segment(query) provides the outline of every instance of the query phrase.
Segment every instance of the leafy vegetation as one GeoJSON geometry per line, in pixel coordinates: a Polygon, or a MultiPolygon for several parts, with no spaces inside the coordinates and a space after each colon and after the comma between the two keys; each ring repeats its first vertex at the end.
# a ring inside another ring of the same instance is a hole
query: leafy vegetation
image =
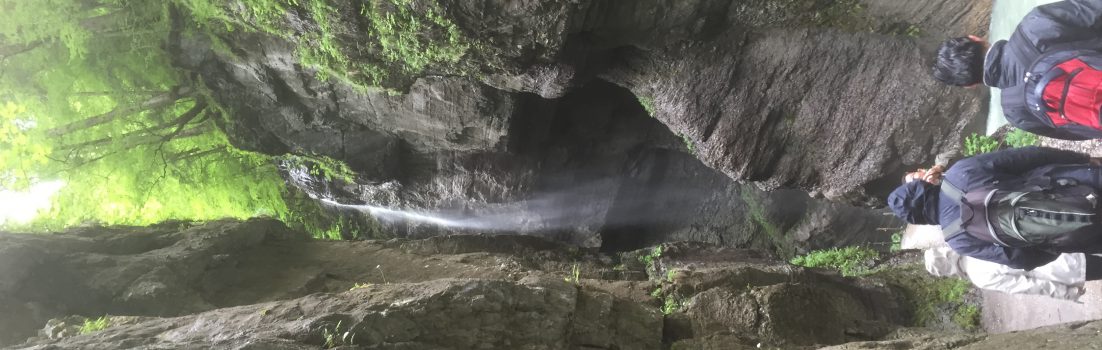
{"type": "Polygon", "coordinates": [[[576,285],[580,283],[580,268],[578,264],[574,263],[571,270],[571,274],[567,277],[564,278],[564,281],[568,283],[572,283],[576,285]]]}
{"type": "Polygon", "coordinates": [[[896,252],[902,250],[901,244],[903,236],[903,232],[902,231],[891,234],[891,241],[890,252],[896,252]]]}
{"type": "Polygon", "coordinates": [[[673,313],[677,311],[682,307],[683,303],[680,299],[673,295],[667,295],[664,301],[662,308],[663,314],[668,315],[673,313]]]}
{"type": "Polygon", "coordinates": [[[689,153],[693,155],[696,155],[695,145],[692,139],[687,135],[683,134],[678,134],[689,153]]]}
{"type": "Polygon", "coordinates": [[[978,305],[961,305],[952,316],[952,321],[961,327],[966,330],[974,330],[980,323],[981,311],[978,305]]]}
{"type": "Polygon", "coordinates": [[[265,33],[281,37],[297,44],[296,53],[301,63],[316,69],[320,78],[325,79],[332,77],[362,87],[390,86],[400,76],[415,76],[434,66],[455,66],[475,44],[444,16],[444,10],[438,1],[390,0],[355,2],[339,4],[323,0],[252,0],[237,6],[214,0],[178,0],[190,13],[195,21],[212,30],[241,30],[265,33]],[[346,40],[337,41],[351,31],[367,31],[360,37],[374,39],[365,41],[346,40]],[[287,16],[297,16],[305,25],[290,26],[287,16]],[[342,28],[349,24],[356,24],[357,28],[342,28]]]}
{"type": "Polygon", "coordinates": [[[322,327],[322,337],[324,340],[323,348],[328,349],[340,346],[355,345],[355,340],[356,334],[350,330],[341,331],[341,321],[338,321],[336,325],[332,328],[326,327],[322,327]]]}
{"type": "Polygon", "coordinates": [[[643,263],[646,267],[647,271],[655,271],[655,264],[662,255],[663,251],[662,245],[659,245],[654,247],[650,253],[639,257],[639,261],[643,263]]]}
{"type": "Polygon", "coordinates": [[[637,99],[640,104],[648,114],[649,116],[654,117],[655,115],[654,102],[652,98],[644,96],[637,96],[637,99]]]}
{"type": "Polygon", "coordinates": [[[970,282],[957,278],[940,278],[929,275],[922,266],[916,264],[907,266],[882,269],[873,272],[872,276],[883,280],[903,293],[904,298],[909,309],[913,310],[913,323],[918,326],[928,326],[939,319],[938,314],[943,310],[952,310],[948,317],[955,323],[965,329],[973,329],[978,323],[979,307],[966,301],[963,297],[973,288],[970,282]]]}
{"type": "Polygon", "coordinates": [[[96,319],[86,319],[82,325],[79,330],[79,334],[83,335],[103,330],[110,326],[109,318],[107,316],[103,316],[96,319]]]}
{"type": "Polygon", "coordinates": [[[1037,135],[1015,128],[1006,134],[1005,139],[1006,144],[1013,148],[1039,145],[1040,141],[1037,135]]]}
{"type": "Polygon", "coordinates": [[[963,155],[966,156],[971,156],[979,154],[991,152],[997,150],[1000,146],[1000,142],[997,140],[989,136],[974,133],[965,139],[963,155]]]}
{"type": "Polygon", "coordinates": [[[842,273],[842,275],[847,277],[868,275],[873,272],[869,267],[873,261],[879,257],[879,253],[868,248],[862,247],[844,247],[813,251],[805,255],[798,256],[790,260],[790,263],[806,267],[819,267],[836,269],[842,273]]]}
{"type": "MultiPolygon", "coordinates": [[[[81,1],[43,0],[8,2],[0,16],[0,116],[0,190],[23,191],[37,183],[59,180],[65,185],[54,195],[51,208],[30,223],[4,223],[28,231],[52,230],[92,223],[115,225],[146,225],[167,220],[204,220],[272,216],[298,227],[337,238],[342,227],[318,220],[319,207],[312,201],[290,199],[273,157],[235,149],[215,123],[226,115],[201,88],[170,65],[164,42],[171,35],[173,4],[195,5],[201,0],[180,0],[176,2],[127,2],[120,0],[95,0],[81,1]]],[[[285,1],[248,1],[246,5],[268,17],[284,15],[285,1]]],[[[348,174],[347,168],[329,159],[312,159],[327,169],[326,174],[348,174]]],[[[260,20],[258,26],[276,25],[260,20]]]]}

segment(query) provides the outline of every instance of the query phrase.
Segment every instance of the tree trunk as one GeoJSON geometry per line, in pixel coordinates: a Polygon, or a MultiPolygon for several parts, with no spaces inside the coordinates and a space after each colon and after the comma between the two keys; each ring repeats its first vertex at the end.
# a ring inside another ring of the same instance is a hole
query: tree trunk
{"type": "Polygon", "coordinates": [[[64,135],[79,130],[86,129],[111,122],[120,117],[135,114],[140,111],[168,106],[177,101],[189,95],[192,91],[187,87],[181,87],[170,92],[156,96],[136,106],[131,106],[119,108],[103,114],[53,128],[47,131],[47,135],[55,137],[64,135]]]}

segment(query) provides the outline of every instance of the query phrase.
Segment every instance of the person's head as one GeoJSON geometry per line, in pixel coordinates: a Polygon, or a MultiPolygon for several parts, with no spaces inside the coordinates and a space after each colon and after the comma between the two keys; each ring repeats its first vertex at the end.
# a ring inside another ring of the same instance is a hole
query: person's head
{"type": "Polygon", "coordinates": [[[913,181],[901,185],[888,196],[888,205],[897,217],[909,223],[923,225],[939,224],[939,218],[938,201],[940,193],[939,186],[923,181],[913,181]]]}
{"type": "Polygon", "coordinates": [[[956,86],[972,86],[982,82],[983,77],[986,43],[982,38],[971,36],[953,38],[945,41],[939,48],[932,70],[933,77],[943,83],[956,86]]]}

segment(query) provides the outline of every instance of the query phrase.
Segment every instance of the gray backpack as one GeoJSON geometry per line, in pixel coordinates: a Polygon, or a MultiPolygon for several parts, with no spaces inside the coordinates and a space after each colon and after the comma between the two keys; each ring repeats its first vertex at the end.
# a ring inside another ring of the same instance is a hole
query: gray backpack
{"type": "Polygon", "coordinates": [[[987,187],[965,193],[947,181],[942,181],[941,194],[960,202],[960,218],[942,227],[946,239],[965,232],[979,239],[1007,247],[1023,247],[1043,245],[1061,246],[1061,242],[1076,242],[1075,236],[1102,234],[1102,223],[1099,219],[1096,191],[1091,187],[1070,183],[1060,183],[1053,186],[1044,186],[1028,184],[1005,188],[987,187]]]}

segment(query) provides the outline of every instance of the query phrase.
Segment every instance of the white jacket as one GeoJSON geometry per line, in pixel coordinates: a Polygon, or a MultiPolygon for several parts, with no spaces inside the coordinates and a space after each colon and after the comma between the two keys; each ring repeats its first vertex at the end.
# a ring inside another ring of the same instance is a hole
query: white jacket
{"type": "Polygon", "coordinates": [[[1081,253],[1063,253],[1054,261],[1030,271],[1011,268],[1000,264],[962,256],[947,247],[935,247],[925,251],[925,263],[927,271],[936,276],[956,276],[969,279],[978,288],[1004,292],[1010,294],[1031,294],[1048,296],[1059,299],[1075,300],[1082,295],[1085,281],[1085,256],[1081,253]]]}

